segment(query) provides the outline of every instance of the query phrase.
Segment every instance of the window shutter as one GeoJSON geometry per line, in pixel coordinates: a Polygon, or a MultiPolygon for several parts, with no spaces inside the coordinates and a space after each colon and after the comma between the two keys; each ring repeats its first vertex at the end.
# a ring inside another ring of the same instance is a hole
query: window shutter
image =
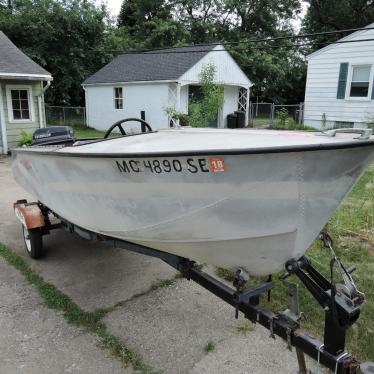
{"type": "Polygon", "coordinates": [[[340,66],[339,78],[337,92],[337,99],[344,99],[345,97],[346,88],[348,69],[348,63],[341,63],[340,66]]]}

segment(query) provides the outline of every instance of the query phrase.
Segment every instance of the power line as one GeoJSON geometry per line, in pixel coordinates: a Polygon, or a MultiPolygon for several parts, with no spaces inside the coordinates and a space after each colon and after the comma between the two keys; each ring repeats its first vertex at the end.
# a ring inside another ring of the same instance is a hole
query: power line
{"type": "Polygon", "coordinates": [[[231,41],[223,42],[225,41],[218,42],[206,43],[202,43],[191,45],[174,46],[170,47],[150,49],[143,49],[144,52],[150,51],[154,51],[166,49],[172,49],[184,47],[190,47],[195,46],[195,47],[215,45],[228,44],[233,45],[238,44],[255,43],[267,41],[274,41],[290,39],[298,39],[307,38],[315,36],[331,35],[345,33],[350,33],[360,31],[370,30],[374,30],[374,27],[366,27],[362,28],[355,28],[321,32],[304,34],[292,35],[281,36],[277,37],[263,38],[250,39],[239,41],[231,41]]]}
{"type": "MultiPolygon", "coordinates": [[[[198,45],[188,45],[190,46],[177,47],[171,48],[153,49],[133,51],[113,50],[107,49],[99,49],[89,48],[93,51],[110,52],[122,54],[129,54],[127,55],[136,54],[150,55],[157,54],[186,54],[208,52],[222,52],[222,49],[202,49],[194,50],[192,49],[198,45]],[[186,48],[186,50],[174,50],[179,48],[186,48]]],[[[305,47],[312,46],[326,46],[336,44],[341,44],[374,41],[374,38],[365,38],[367,39],[347,40],[340,40],[332,42],[322,42],[318,43],[314,42],[306,43],[302,43],[287,45],[278,45],[252,46],[248,46],[245,48],[241,47],[239,48],[235,48],[234,51],[262,50],[267,49],[288,49],[305,47]]],[[[206,46],[218,45],[230,45],[233,43],[227,42],[220,43],[216,43],[206,44],[206,46]]],[[[267,40],[261,40],[264,41],[269,41],[267,40]]]]}

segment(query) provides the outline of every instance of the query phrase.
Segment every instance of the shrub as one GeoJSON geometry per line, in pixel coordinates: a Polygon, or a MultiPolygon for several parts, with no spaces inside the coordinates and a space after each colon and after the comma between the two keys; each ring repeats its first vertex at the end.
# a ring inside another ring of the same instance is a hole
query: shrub
{"type": "Polygon", "coordinates": [[[22,146],[28,146],[32,145],[33,139],[33,135],[24,131],[22,131],[21,134],[21,138],[19,142],[19,145],[22,146]]]}
{"type": "Polygon", "coordinates": [[[282,108],[276,112],[276,127],[282,128],[286,128],[286,127],[288,123],[289,116],[288,112],[286,108],[282,108]]]}
{"type": "Polygon", "coordinates": [[[222,108],[224,99],[224,90],[223,85],[215,82],[216,72],[216,68],[214,64],[208,64],[203,66],[199,76],[199,83],[201,87],[202,95],[201,100],[191,99],[189,106],[189,123],[195,127],[203,127],[217,119],[218,111],[222,108]]]}

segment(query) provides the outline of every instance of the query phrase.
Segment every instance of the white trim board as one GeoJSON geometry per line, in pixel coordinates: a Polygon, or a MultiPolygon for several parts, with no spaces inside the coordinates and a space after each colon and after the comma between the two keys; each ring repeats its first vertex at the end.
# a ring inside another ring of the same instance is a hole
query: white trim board
{"type": "Polygon", "coordinates": [[[6,154],[8,152],[7,135],[6,128],[5,117],[3,101],[3,95],[2,86],[0,82],[0,128],[2,135],[2,142],[3,146],[2,153],[6,154]]]}
{"type": "Polygon", "coordinates": [[[53,80],[52,76],[50,75],[31,74],[13,73],[8,73],[0,72],[0,77],[8,77],[27,78],[36,79],[49,80],[53,80]]]}

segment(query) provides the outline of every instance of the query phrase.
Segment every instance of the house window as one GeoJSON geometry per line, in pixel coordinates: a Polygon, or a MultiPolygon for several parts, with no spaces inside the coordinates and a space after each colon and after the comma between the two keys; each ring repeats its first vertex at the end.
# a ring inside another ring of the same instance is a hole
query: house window
{"type": "Polygon", "coordinates": [[[29,120],[31,119],[30,114],[30,110],[28,90],[26,89],[11,89],[11,98],[13,118],[15,120],[29,120]]]}
{"type": "Polygon", "coordinates": [[[121,87],[115,87],[114,90],[114,103],[115,109],[123,109],[123,88],[121,87]]]}
{"type": "Polygon", "coordinates": [[[18,86],[6,86],[7,96],[8,116],[10,122],[30,122],[34,121],[34,113],[32,99],[32,95],[31,86],[18,86]]]}
{"type": "Polygon", "coordinates": [[[370,79],[370,75],[371,65],[363,65],[359,66],[352,66],[352,74],[350,90],[350,97],[368,97],[369,91],[370,79]]]}

